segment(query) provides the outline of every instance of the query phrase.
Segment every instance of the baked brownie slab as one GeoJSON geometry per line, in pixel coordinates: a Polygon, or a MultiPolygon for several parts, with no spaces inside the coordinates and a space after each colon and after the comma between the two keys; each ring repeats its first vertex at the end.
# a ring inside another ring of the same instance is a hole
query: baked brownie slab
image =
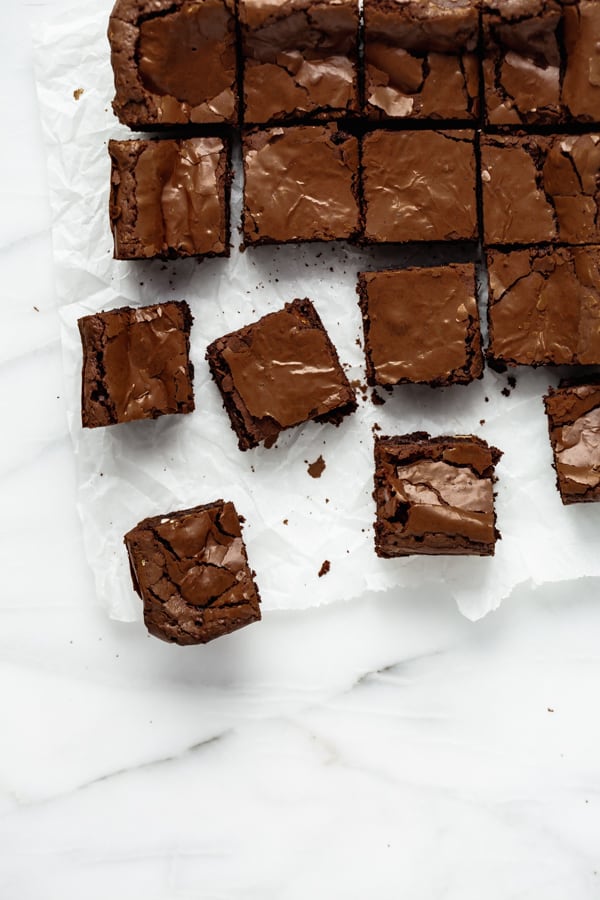
{"type": "Polygon", "coordinates": [[[551,388],[544,400],[557,480],[557,486],[564,504],[600,501],[600,382],[596,381],[576,384],[562,381],[558,389],[551,388]]]}
{"type": "Polygon", "coordinates": [[[562,100],[567,117],[577,121],[591,123],[600,123],[600,5],[597,0],[580,0],[565,6],[563,25],[566,63],[562,91],[562,100]]]}
{"type": "Polygon", "coordinates": [[[238,438],[241,451],[262,443],[268,448],[273,445],[281,431],[312,419],[339,424],[342,418],[356,409],[355,395],[341,366],[336,352],[312,303],[306,299],[286,304],[282,310],[265,316],[253,324],[217,339],[207,349],[207,360],[238,438]]]}
{"type": "Polygon", "coordinates": [[[144,623],[151,634],[166,641],[183,645],[202,644],[259,620],[261,616],[259,594],[249,567],[241,529],[242,519],[231,502],[218,500],[213,503],[185,510],[145,519],[125,535],[124,541],[127,549],[134,588],[144,602],[144,623]]]}
{"type": "Polygon", "coordinates": [[[468,120],[477,118],[479,110],[479,64],[476,51],[479,33],[479,0],[455,0],[451,4],[444,0],[364,0],[365,114],[371,118],[406,118],[468,120]]]}
{"type": "Polygon", "coordinates": [[[108,31],[116,92],[113,108],[120,121],[132,128],[138,129],[194,123],[236,123],[238,116],[234,0],[117,0],[110,17],[108,31]]]}
{"type": "Polygon", "coordinates": [[[475,436],[441,437],[432,438],[426,433],[419,432],[403,436],[383,436],[375,438],[375,483],[374,498],[376,502],[375,547],[378,556],[387,558],[413,555],[466,555],[493,556],[496,541],[500,536],[497,530],[494,503],[495,466],[501,457],[500,451],[475,436]]]}
{"type": "Polygon", "coordinates": [[[507,252],[491,251],[487,254],[489,286],[489,305],[488,309],[489,337],[488,357],[491,363],[512,366],[517,365],[600,364],[600,245],[586,247],[558,248],[539,247],[507,252]]]}
{"type": "Polygon", "coordinates": [[[425,383],[433,387],[468,383],[482,375],[483,363],[474,264],[465,264],[358,273],[358,290],[363,321],[367,379],[370,385],[393,385],[405,383],[425,383]]]}
{"type": "Polygon", "coordinates": [[[357,59],[359,10],[357,0],[284,0],[274,3],[269,0],[239,0],[239,13],[244,64],[244,98],[243,115],[245,124],[263,124],[280,121],[297,121],[304,118],[331,118],[359,113],[357,59]]]}
{"type": "Polygon", "coordinates": [[[249,132],[243,139],[244,180],[243,235],[247,244],[346,239],[356,237],[360,229],[358,189],[358,139],[338,130],[335,125],[320,126],[294,126],[249,132]]]}
{"type": "Polygon", "coordinates": [[[154,418],[164,414],[188,413],[194,410],[193,382],[193,367],[189,359],[189,338],[192,316],[186,301],[171,301],[161,304],[134,309],[127,307],[83,317],[78,322],[83,350],[82,385],[82,425],[89,428],[121,423],[139,419],[154,418]]]}
{"type": "Polygon", "coordinates": [[[366,242],[389,242],[475,240],[478,236],[476,190],[476,168],[474,146],[474,132],[469,130],[445,131],[398,131],[376,130],[364,137],[362,148],[363,198],[365,223],[364,238],[366,242]]]}
{"type": "Polygon", "coordinates": [[[109,141],[109,150],[112,162],[110,210],[110,218],[114,241],[114,254],[117,259],[169,258],[195,256],[229,256],[229,195],[231,178],[228,147],[220,137],[198,137],[180,141],[172,140],[149,141],[145,140],[109,141]]]}

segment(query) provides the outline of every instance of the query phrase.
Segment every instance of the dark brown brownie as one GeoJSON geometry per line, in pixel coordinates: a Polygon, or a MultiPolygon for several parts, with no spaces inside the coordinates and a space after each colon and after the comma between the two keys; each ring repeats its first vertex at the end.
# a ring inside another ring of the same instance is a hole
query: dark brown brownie
{"type": "Polygon", "coordinates": [[[544,399],[557,479],[557,486],[564,504],[600,501],[600,383],[597,379],[583,383],[561,382],[558,389],[549,388],[549,393],[544,399]]]}
{"type": "Polygon", "coordinates": [[[90,428],[121,423],[139,419],[156,418],[162,414],[188,413],[194,410],[193,382],[193,367],[189,359],[189,335],[193,319],[186,301],[171,301],[137,309],[126,307],[83,317],[78,322],[83,348],[82,385],[82,426],[90,428]]]}
{"type": "Polygon", "coordinates": [[[246,124],[265,124],[270,122],[297,121],[304,118],[334,118],[344,115],[355,114],[359,112],[357,58],[359,8],[357,0],[284,0],[275,4],[270,0],[239,0],[239,13],[244,63],[244,95],[243,116],[246,124]]]}
{"type": "Polygon", "coordinates": [[[253,131],[245,135],[243,142],[244,186],[243,233],[246,244],[281,243],[300,241],[322,241],[355,238],[361,230],[358,191],[358,139],[338,130],[335,125],[320,126],[294,126],[253,131]]]}
{"type": "Polygon", "coordinates": [[[198,137],[184,140],[148,140],[109,141],[109,150],[112,162],[110,207],[110,218],[114,241],[114,256],[118,259],[170,258],[196,256],[229,256],[229,198],[231,178],[228,145],[219,137],[198,137]]]}
{"type": "Polygon", "coordinates": [[[450,4],[445,0],[364,0],[365,88],[364,112],[371,118],[406,118],[468,120],[476,118],[479,111],[479,64],[476,51],[479,32],[479,0],[457,0],[450,4]]]}
{"type": "Polygon", "coordinates": [[[355,395],[341,366],[336,352],[312,303],[307,298],[286,304],[282,310],[267,315],[251,325],[217,339],[207,348],[207,360],[238,438],[241,451],[263,443],[268,448],[276,441],[281,431],[311,420],[339,424],[342,418],[356,409],[355,395]]]}
{"type": "Polygon", "coordinates": [[[403,436],[375,437],[375,483],[374,498],[376,502],[375,547],[378,556],[387,558],[414,555],[466,555],[493,556],[496,541],[500,536],[496,528],[494,501],[495,466],[502,455],[500,451],[475,436],[445,436],[432,438],[427,433],[419,432],[403,436]]]}
{"type": "Polygon", "coordinates": [[[367,379],[369,385],[394,385],[406,383],[424,383],[434,387],[468,383],[482,376],[483,364],[474,264],[464,264],[358,273],[358,290],[363,321],[367,379]]]}
{"type": "Polygon", "coordinates": [[[478,234],[476,192],[476,166],[474,148],[474,132],[469,130],[447,131],[398,131],[377,130],[364,137],[362,155],[364,220],[364,238],[366,242],[389,242],[475,240],[478,234]]]}
{"type": "Polygon", "coordinates": [[[260,620],[260,597],[249,567],[241,529],[242,520],[232,503],[218,500],[213,503],[146,519],[126,534],[124,540],[127,549],[134,588],[144,602],[144,623],[151,634],[165,641],[182,645],[202,644],[260,620]]]}
{"type": "Polygon", "coordinates": [[[565,6],[563,16],[565,55],[566,61],[562,92],[562,100],[567,118],[588,123],[600,123],[600,3],[596,0],[580,0],[565,6]]]}
{"type": "Polygon", "coordinates": [[[108,31],[116,92],[113,108],[120,121],[132,128],[139,129],[197,123],[236,123],[238,116],[234,0],[117,0],[110,17],[108,31]]]}
{"type": "Polygon", "coordinates": [[[484,242],[488,245],[513,245],[557,241],[569,244],[600,243],[600,134],[541,136],[527,135],[483,136],[481,146],[484,242]]]}
{"type": "Polygon", "coordinates": [[[508,252],[488,251],[489,304],[488,309],[489,337],[488,358],[495,366],[579,364],[600,364],[600,246],[560,248],[539,247],[508,252]]]}

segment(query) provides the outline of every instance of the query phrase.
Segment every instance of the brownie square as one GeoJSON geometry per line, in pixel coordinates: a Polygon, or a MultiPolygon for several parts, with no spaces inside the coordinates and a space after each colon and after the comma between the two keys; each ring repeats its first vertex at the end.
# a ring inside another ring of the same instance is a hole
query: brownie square
{"type": "Polygon", "coordinates": [[[294,126],[253,131],[245,135],[243,142],[244,184],[243,233],[246,244],[281,243],[300,241],[324,241],[355,238],[361,230],[358,191],[358,139],[338,130],[335,125],[320,126],[294,126]]]}
{"type": "Polygon", "coordinates": [[[476,52],[479,34],[479,0],[456,0],[451,5],[444,0],[364,0],[365,114],[371,118],[405,118],[467,120],[476,119],[479,111],[479,64],[476,52]]]}
{"type": "Polygon", "coordinates": [[[490,125],[551,124],[561,120],[561,0],[483,0],[483,67],[486,123],[490,125]]]}
{"type": "Polygon", "coordinates": [[[81,407],[83,427],[91,428],[178,413],[189,413],[194,410],[193,367],[189,359],[189,335],[193,319],[186,301],[172,301],[136,309],[126,307],[83,317],[78,322],[83,351],[81,407]]]}
{"type": "Polygon", "coordinates": [[[600,134],[595,134],[538,136],[532,135],[484,136],[481,143],[483,218],[484,242],[488,245],[513,245],[557,241],[569,244],[600,243],[600,134]]]}
{"type": "Polygon", "coordinates": [[[219,137],[200,137],[183,140],[148,140],[109,141],[109,151],[112,162],[110,206],[110,219],[114,240],[114,256],[118,259],[170,258],[196,256],[229,256],[229,197],[231,178],[228,145],[219,137]]]}
{"type": "Polygon", "coordinates": [[[145,519],[125,535],[124,541],[127,549],[134,588],[143,601],[145,625],[151,634],[165,641],[182,645],[202,644],[260,620],[260,596],[249,567],[241,527],[243,520],[237,513],[233,503],[218,500],[209,504],[145,519]]]}
{"type": "Polygon", "coordinates": [[[578,2],[565,5],[563,16],[565,55],[566,60],[562,91],[562,100],[567,118],[588,123],[600,123],[600,4],[595,0],[578,0],[578,2]]]}
{"type": "Polygon", "coordinates": [[[467,383],[482,376],[483,362],[474,265],[464,264],[358,273],[358,290],[363,321],[367,377],[368,384],[385,386],[409,383],[423,383],[435,387],[467,383]]]}
{"type": "Polygon", "coordinates": [[[235,8],[235,0],[117,0],[110,17],[108,32],[116,93],[112,108],[120,121],[135,130],[195,123],[236,123],[238,116],[235,8]]]}
{"type": "Polygon", "coordinates": [[[336,352],[312,303],[307,299],[297,300],[285,305],[282,310],[267,315],[251,325],[217,339],[207,348],[207,359],[214,379],[221,393],[241,450],[246,450],[262,443],[267,447],[273,446],[281,431],[311,420],[339,424],[344,417],[356,409],[355,395],[341,366],[336,352]]]}
{"type": "Polygon", "coordinates": [[[465,555],[494,556],[496,541],[500,536],[496,528],[494,500],[495,466],[502,455],[500,451],[475,436],[445,436],[433,438],[423,431],[403,436],[383,436],[375,438],[375,483],[374,498],[376,502],[375,547],[378,556],[386,558],[414,555],[465,555]]]}
{"type": "Polygon", "coordinates": [[[600,383],[597,379],[578,384],[562,381],[558,389],[550,388],[544,400],[557,480],[557,485],[563,504],[600,501],[600,383]]]}
{"type": "Polygon", "coordinates": [[[362,159],[364,220],[364,238],[366,242],[390,242],[475,240],[478,235],[476,189],[476,167],[474,147],[474,132],[469,130],[447,131],[395,131],[377,130],[363,137],[362,159]]]}
{"type": "Polygon", "coordinates": [[[502,368],[519,364],[532,366],[568,364],[600,364],[600,245],[586,247],[558,248],[542,247],[504,252],[491,250],[488,254],[489,301],[488,312],[489,336],[488,357],[491,363],[502,368]]]}
{"type": "Polygon", "coordinates": [[[265,124],[271,122],[292,122],[307,118],[330,118],[359,113],[357,58],[359,11],[358,0],[282,0],[276,3],[265,3],[261,0],[239,0],[239,14],[244,65],[243,84],[244,103],[243,112],[245,124],[265,124]]]}

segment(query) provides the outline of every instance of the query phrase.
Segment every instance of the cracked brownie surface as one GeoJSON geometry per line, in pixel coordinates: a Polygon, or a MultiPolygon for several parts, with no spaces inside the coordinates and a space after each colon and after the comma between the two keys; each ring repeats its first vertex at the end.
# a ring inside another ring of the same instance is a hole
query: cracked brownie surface
{"type": "Polygon", "coordinates": [[[596,380],[583,383],[562,382],[557,389],[550,388],[544,400],[557,480],[557,485],[563,504],[600,501],[600,382],[596,380]]]}

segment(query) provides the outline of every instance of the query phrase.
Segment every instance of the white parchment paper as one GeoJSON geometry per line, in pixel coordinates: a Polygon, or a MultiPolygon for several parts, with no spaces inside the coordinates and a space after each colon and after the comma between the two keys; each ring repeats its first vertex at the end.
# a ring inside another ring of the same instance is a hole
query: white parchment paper
{"type": "MultiPolygon", "coordinates": [[[[108,138],[130,135],[114,118],[110,105],[113,92],[106,28],[111,1],[85,0],[71,13],[43,28],[35,35],[37,84],[48,154],[57,283],[69,400],[69,420],[77,462],[79,505],[87,555],[95,576],[98,596],[111,616],[124,621],[141,617],[141,604],[133,593],[122,535],[142,518],[221,498],[231,499],[246,519],[245,534],[250,561],[257,574],[265,609],[299,608],[356,597],[368,590],[418,593],[423,584],[438,586],[441,603],[454,599],[464,614],[475,620],[493,609],[520,583],[569,580],[600,575],[598,544],[599,504],[562,507],[555,485],[542,399],[549,383],[557,384],[557,372],[518,371],[516,388],[506,397],[507,377],[487,370],[483,382],[440,390],[417,386],[398,387],[382,406],[373,405],[369,392],[359,390],[360,409],[338,428],[312,423],[284,434],[275,448],[240,452],[203,356],[208,343],[219,335],[253,321],[297,296],[312,298],[352,380],[364,384],[361,325],[355,289],[358,270],[441,261],[441,252],[388,249],[361,251],[342,245],[307,245],[257,248],[239,252],[240,177],[238,160],[232,201],[233,249],[230,260],[128,263],[114,260],[107,213],[109,180],[108,138]],[[375,422],[384,435],[422,430],[435,434],[477,434],[505,451],[498,469],[497,521],[503,536],[494,559],[416,557],[400,560],[379,560],[373,552],[373,433],[375,422]],[[84,432],[80,425],[80,345],[76,319],[83,315],[124,305],[143,305],[169,299],[187,299],[195,317],[190,350],[196,371],[194,413],[84,432]],[[310,477],[307,465],[322,455],[327,466],[319,479],[310,477]],[[324,559],[331,561],[330,573],[320,578],[317,574],[324,559]]],[[[457,261],[468,258],[458,250],[449,251],[457,261]]]]}

